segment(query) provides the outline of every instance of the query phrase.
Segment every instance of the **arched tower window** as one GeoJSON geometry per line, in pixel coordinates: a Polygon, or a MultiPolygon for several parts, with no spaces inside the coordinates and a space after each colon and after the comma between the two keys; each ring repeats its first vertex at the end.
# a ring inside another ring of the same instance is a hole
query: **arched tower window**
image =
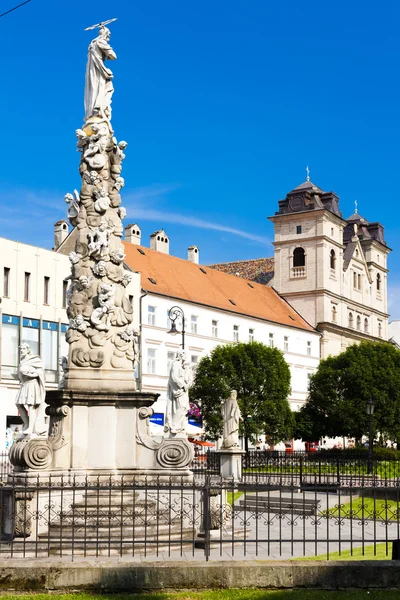
{"type": "Polygon", "coordinates": [[[356,321],[357,326],[357,330],[361,330],[361,318],[358,314],[356,321]]]}
{"type": "Polygon", "coordinates": [[[350,311],[348,318],[348,322],[349,328],[353,328],[354,326],[354,322],[353,315],[350,311]]]}
{"type": "Polygon", "coordinates": [[[380,321],[378,324],[378,337],[380,337],[381,339],[382,335],[382,324],[380,321]]]}
{"type": "Polygon", "coordinates": [[[376,277],[376,287],[377,291],[380,291],[381,289],[381,276],[379,272],[376,277]]]}
{"type": "Polygon", "coordinates": [[[293,267],[301,267],[305,266],[305,252],[303,248],[299,247],[296,247],[293,253],[293,267]]]}
{"type": "Polygon", "coordinates": [[[364,320],[364,332],[367,333],[368,333],[369,327],[368,319],[366,317],[364,320]]]}
{"type": "Polygon", "coordinates": [[[335,251],[332,249],[330,253],[330,268],[333,270],[335,270],[336,266],[336,258],[335,251]]]}

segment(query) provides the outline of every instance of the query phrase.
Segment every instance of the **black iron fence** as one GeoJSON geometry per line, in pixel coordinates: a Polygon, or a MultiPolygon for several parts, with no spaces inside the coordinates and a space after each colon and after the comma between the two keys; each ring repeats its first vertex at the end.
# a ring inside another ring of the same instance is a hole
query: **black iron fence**
{"type": "Polygon", "coordinates": [[[208,450],[204,452],[197,454],[194,458],[190,467],[191,471],[197,474],[211,474],[220,475],[220,454],[212,450],[208,450]]]}
{"type": "Polygon", "coordinates": [[[102,478],[41,476],[33,480],[21,475],[10,476],[0,489],[0,557],[24,557],[131,556],[141,560],[154,559],[175,559],[193,557],[202,560],[225,558],[288,558],[303,559],[309,557],[331,558],[357,556],[361,559],[365,556],[391,557],[391,542],[400,538],[400,487],[359,485],[335,488],[318,487],[318,475],[310,489],[297,487],[297,473],[284,484],[272,484],[260,480],[246,483],[225,480],[218,476],[203,474],[203,478],[186,481],[178,477],[153,479],[111,476],[102,478]]]}
{"type": "Polygon", "coordinates": [[[348,486],[353,487],[358,485],[367,486],[397,486],[400,479],[400,460],[396,453],[374,453],[370,457],[367,451],[345,450],[332,450],[312,452],[296,452],[264,451],[250,450],[242,458],[243,476],[245,481],[261,481],[272,483],[283,483],[288,480],[295,485],[303,486],[314,485],[348,486]]]}

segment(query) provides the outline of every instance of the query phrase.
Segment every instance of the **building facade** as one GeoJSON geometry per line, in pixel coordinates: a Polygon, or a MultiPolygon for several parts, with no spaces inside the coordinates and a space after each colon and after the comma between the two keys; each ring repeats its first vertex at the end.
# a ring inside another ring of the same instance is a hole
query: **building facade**
{"type": "Polygon", "coordinates": [[[6,427],[10,424],[16,426],[19,422],[18,414],[15,404],[15,399],[19,385],[17,375],[19,360],[19,345],[23,342],[28,343],[33,353],[41,356],[44,363],[47,389],[56,388],[60,377],[59,358],[69,352],[64,338],[67,327],[66,305],[67,297],[68,277],[70,273],[70,264],[68,258],[52,251],[5,239],[0,237],[0,285],[1,299],[0,310],[1,314],[0,333],[0,449],[4,448],[6,427]]]}
{"type": "Polygon", "coordinates": [[[274,225],[274,258],[254,260],[212,265],[215,269],[273,286],[303,317],[321,333],[321,358],[342,353],[349,345],[365,340],[388,340],[387,285],[387,257],[390,251],[384,238],[384,227],[379,223],[371,223],[356,212],[345,220],[339,208],[339,197],[332,192],[325,192],[308,180],[289,193],[279,204],[279,210],[270,219],[274,225]]]}
{"type": "MultiPolygon", "coordinates": [[[[168,316],[169,310],[176,305],[183,310],[185,317],[185,346],[194,370],[200,359],[207,355],[218,345],[239,342],[259,341],[282,350],[291,372],[292,393],[289,399],[292,410],[298,410],[307,398],[309,377],[317,369],[320,358],[320,335],[271,288],[203,267],[198,264],[199,252],[196,246],[189,248],[188,256],[191,260],[184,260],[137,244],[136,238],[124,243],[127,264],[132,270],[140,272],[142,293],[140,301],[141,327],[141,367],[138,375],[143,391],[157,392],[161,395],[155,406],[161,426],[166,407],[168,374],[170,366],[182,344],[181,336],[169,333],[171,326],[168,316]]],[[[183,327],[180,321],[177,329],[183,327]]]]}

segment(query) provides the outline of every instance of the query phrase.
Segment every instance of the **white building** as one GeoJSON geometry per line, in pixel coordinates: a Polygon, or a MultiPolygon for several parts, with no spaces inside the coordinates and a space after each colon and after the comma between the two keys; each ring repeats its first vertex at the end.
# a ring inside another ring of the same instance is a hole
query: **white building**
{"type": "MultiPolygon", "coordinates": [[[[139,245],[137,234],[125,241],[126,263],[141,274],[141,371],[139,375],[143,391],[153,391],[161,394],[155,407],[160,423],[165,412],[167,383],[170,364],[181,345],[181,336],[174,336],[168,333],[171,327],[168,317],[169,310],[176,305],[184,311],[186,325],[185,346],[194,368],[201,358],[218,345],[256,340],[281,349],[290,367],[292,378],[292,391],[289,401],[293,410],[297,410],[307,399],[309,376],[317,369],[320,358],[320,335],[284,300],[271,288],[198,265],[199,251],[196,246],[189,247],[189,260],[184,260],[167,254],[164,241],[161,251],[153,250],[139,245]]],[[[128,232],[132,227],[138,231],[136,226],[127,226],[128,232]]]]}
{"type": "Polygon", "coordinates": [[[19,423],[18,413],[15,404],[15,399],[19,385],[17,374],[19,359],[18,347],[21,342],[28,343],[34,354],[39,354],[44,361],[46,381],[48,389],[57,387],[59,376],[58,362],[60,357],[67,354],[68,350],[65,340],[65,332],[67,328],[66,304],[67,278],[70,273],[70,264],[67,257],[52,251],[18,242],[0,238],[0,285],[1,301],[0,346],[1,350],[0,373],[0,450],[4,449],[6,425],[19,423]]]}
{"type": "Polygon", "coordinates": [[[287,194],[285,199],[279,201],[279,210],[270,219],[274,224],[274,258],[213,265],[218,270],[231,273],[273,286],[311,325],[321,332],[321,358],[339,354],[352,344],[365,340],[375,341],[388,340],[387,286],[387,256],[390,251],[384,238],[384,228],[380,223],[367,221],[357,211],[347,219],[343,218],[339,206],[339,198],[334,192],[325,192],[308,180],[287,194]]]}

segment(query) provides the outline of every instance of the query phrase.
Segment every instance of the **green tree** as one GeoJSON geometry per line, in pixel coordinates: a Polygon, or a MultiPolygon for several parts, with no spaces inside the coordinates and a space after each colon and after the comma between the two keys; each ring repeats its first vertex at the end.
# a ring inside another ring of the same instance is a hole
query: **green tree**
{"type": "Polygon", "coordinates": [[[364,342],[358,345],[352,345],[339,355],[334,357],[329,357],[321,362],[317,371],[311,378],[309,399],[296,416],[295,435],[309,441],[318,439],[323,436],[349,436],[358,438],[369,434],[369,417],[366,410],[368,400],[372,398],[375,404],[375,410],[373,418],[373,429],[389,439],[397,440],[400,433],[400,351],[391,344],[376,342],[364,342]]]}
{"type": "Polygon", "coordinates": [[[195,381],[190,393],[190,398],[201,405],[201,411],[208,437],[213,438],[220,436],[222,430],[221,401],[227,398],[231,390],[236,390],[243,419],[240,425],[240,434],[245,436],[245,440],[252,439],[258,434],[265,433],[274,443],[291,437],[294,420],[287,398],[290,393],[290,371],[281,351],[275,348],[270,348],[261,343],[251,342],[216,347],[209,356],[202,359],[198,365],[195,381]]]}

